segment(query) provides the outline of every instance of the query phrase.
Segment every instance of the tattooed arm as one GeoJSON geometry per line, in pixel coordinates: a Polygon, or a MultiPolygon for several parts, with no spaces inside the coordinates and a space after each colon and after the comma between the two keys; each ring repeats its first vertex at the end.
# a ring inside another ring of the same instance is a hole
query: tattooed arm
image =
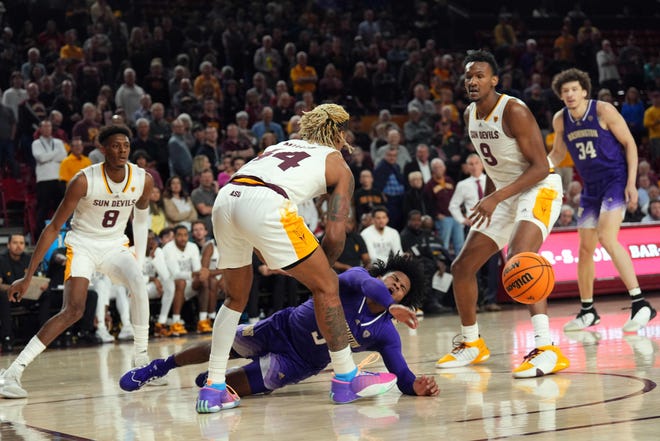
{"type": "Polygon", "coordinates": [[[326,160],[326,186],[334,189],[328,196],[328,204],[327,217],[325,227],[325,234],[322,243],[322,247],[326,254],[331,266],[341,254],[343,250],[346,236],[345,223],[350,214],[354,187],[354,180],[350,169],[341,155],[342,154],[329,154],[326,160]]]}

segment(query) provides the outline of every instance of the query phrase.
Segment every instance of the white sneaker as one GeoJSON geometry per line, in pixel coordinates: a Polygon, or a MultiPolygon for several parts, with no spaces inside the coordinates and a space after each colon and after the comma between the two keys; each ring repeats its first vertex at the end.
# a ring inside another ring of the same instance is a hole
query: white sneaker
{"type": "Polygon", "coordinates": [[[513,378],[527,378],[538,377],[554,373],[567,368],[570,366],[569,360],[565,357],[557,346],[551,345],[547,345],[532,350],[524,359],[523,363],[513,370],[513,378]]]}
{"type": "Polygon", "coordinates": [[[633,307],[634,313],[631,313],[631,318],[624,324],[623,329],[624,332],[635,332],[645,326],[652,319],[656,316],[657,312],[648,302],[644,300],[639,302],[641,306],[637,308],[633,307]]]}
{"type": "Polygon", "coordinates": [[[465,342],[458,340],[463,338],[459,335],[457,340],[456,336],[453,343],[454,347],[451,352],[445,355],[436,362],[436,368],[440,369],[461,367],[486,361],[490,356],[490,352],[482,338],[477,339],[473,342],[465,342]]]}
{"type": "Polygon", "coordinates": [[[113,335],[109,333],[108,329],[104,327],[105,328],[98,328],[95,333],[97,337],[98,338],[104,343],[111,343],[115,341],[115,339],[113,335]]]}
{"type": "Polygon", "coordinates": [[[130,324],[122,326],[121,330],[118,335],[118,339],[121,341],[129,340],[133,340],[134,336],[134,332],[132,326],[130,324]]]}
{"type": "Polygon", "coordinates": [[[14,399],[27,398],[27,391],[24,389],[22,387],[19,379],[7,375],[4,369],[0,371],[0,396],[6,398],[14,399]]]}
{"type": "Polygon", "coordinates": [[[598,324],[600,321],[600,317],[597,313],[594,307],[586,311],[581,309],[576,318],[568,322],[564,326],[564,331],[577,331],[598,324]]]}
{"type": "MultiPolygon", "coordinates": [[[[145,353],[144,355],[134,356],[132,363],[133,367],[142,367],[148,365],[150,362],[149,358],[145,353]]],[[[165,386],[169,384],[168,379],[164,376],[159,378],[151,380],[147,384],[147,386],[165,386]]]]}

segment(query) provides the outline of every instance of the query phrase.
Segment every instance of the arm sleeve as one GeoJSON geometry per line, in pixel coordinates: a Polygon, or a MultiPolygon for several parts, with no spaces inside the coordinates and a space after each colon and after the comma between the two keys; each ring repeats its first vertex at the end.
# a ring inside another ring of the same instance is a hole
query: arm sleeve
{"type": "Polygon", "coordinates": [[[385,285],[380,279],[374,278],[370,277],[365,279],[361,282],[361,288],[364,295],[368,298],[387,308],[395,303],[390,292],[385,285]]]}
{"type": "Polygon", "coordinates": [[[408,395],[416,395],[413,386],[416,376],[409,368],[405,359],[402,354],[400,337],[393,324],[391,328],[387,328],[387,340],[384,345],[379,351],[383,359],[385,365],[389,372],[394,373],[397,377],[397,386],[402,393],[408,395]]]}
{"type": "Polygon", "coordinates": [[[148,208],[140,209],[136,206],[134,209],[133,224],[132,222],[133,230],[133,236],[135,248],[135,254],[138,262],[139,268],[142,268],[145,259],[148,231],[149,221],[148,208]]]}
{"type": "Polygon", "coordinates": [[[342,289],[342,293],[349,292],[358,292],[362,295],[370,299],[387,308],[395,303],[389,291],[381,280],[370,275],[366,269],[359,267],[355,267],[346,271],[339,276],[341,288],[345,287],[349,289],[342,289]]]}

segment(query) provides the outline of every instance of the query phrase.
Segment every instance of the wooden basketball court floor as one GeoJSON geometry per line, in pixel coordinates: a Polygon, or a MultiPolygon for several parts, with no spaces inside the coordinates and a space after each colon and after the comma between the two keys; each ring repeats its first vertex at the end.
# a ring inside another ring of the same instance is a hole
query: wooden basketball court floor
{"type": "MultiPolygon", "coordinates": [[[[205,366],[192,366],[171,371],[168,386],[149,387],[134,393],[121,392],[116,382],[130,365],[132,343],[75,349],[46,351],[27,369],[22,381],[30,396],[21,400],[0,399],[1,440],[241,440],[457,440],[516,439],[549,440],[660,440],[660,392],[655,384],[660,378],[658,347],[660,340],[660,318],[636,334],[623,334],[621,328],[629,314],[627,299],[622,294],[596,299],[602,322],[587,332],[564,333],[561,326],[577,312],[577,300],[553,301],[550,310],[553,339],[570,359],[572,367],[561,373],[537,379],[512,379],[511,370],[532,347],[533,335],[525,307],[509,305],[501,312],[479,314],[480,327],[493,356],[482,365],[451,370],[435,370],[435,359],[451,349],[451,342],[459,327],[458,316],[425,317],[416,332],[399,325],[406,356],[414,373],[434,375],[442,392],[435,398],[402,396],[396,387],[385,395],[345,405],[331,405],[328,396],[330,371],[267,396],[245,397],[240,407],[210,415],[198,415],[193,406],[198,392],[193,379],[205,366]]],[[[150,341],[150,356],[163,356],[206,337],[190,337],[183,339],[150,341]]],[[[14,356],[0,356],[0,367],[7,367],[14,356]]],[[[660,296],[651,295],[648,300],[660,307],[660,296]]],[[[385,369],[379,360],[374,370],[385,369]]],[[[366,355],[356,354],[358,362],[366,355]]]]}

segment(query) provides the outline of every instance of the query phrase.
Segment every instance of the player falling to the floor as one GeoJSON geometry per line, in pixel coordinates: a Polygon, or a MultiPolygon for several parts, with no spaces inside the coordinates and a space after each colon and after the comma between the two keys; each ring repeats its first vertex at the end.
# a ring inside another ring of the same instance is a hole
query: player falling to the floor
{"type": "MultiPolygon", "coordinates": [[[[514,255],[524,251],[537,252],[557,219],[560,211],[562,194],[561,178],[550,170],[540,130],[530,110],[520,100],[495,92],[498,83],[497,66],[494,56],[487,51],[472,51],[465,58],[465,86],[471,103],[465,111],[466,129],[483,163],[488,177],[487,195],[478,202],[470,217],[473,223],[464,246],[452,265],[454,294],[461,321],[461,338],[452,351],[439,359],[435,366],[439,368],[450,368],[483,362],[489,358],[490,352],[480,334],[476,316],[477,294],[476,274],[490,257],[509,243],[507,260],[514,255]]],[[[535,347],[513,371],[513,376],[517,378],[533,377],[554,373],[569,366],[569,362],[551,340],[546,299],[528,306],[534,331],[535,347]]]]}
{"type": "MultiPolygon", "coordinates": [[[[345,134],[348,129],[349,115],[342,107],[334,104],[321,104],[301,117],[300,139],[285,141],[267,148],[263,154],[244,165],[218,193],[212,215],[214,234],[220,254],[217,267],[223,270],[226,300],[218,312],[214,325],[210,358],[208,384],[200,390],[196,408],[199,413],[210,413],[237,406],[238,400],[227,392],[225,381],[226,368],[239,319],[247,304],[253,278],[252,255],[254,248],[269,268],[283,269],[313,292],[316,322],[327,343],[334,375],[331,384],[331,399],[337,403],[347,402],[364,395],[384,392],[391,380],[387,375],[369,375],[358,370],[353,360],[346,331],[346,324],[338,291],[338,278],[331,266],[343,250],[345,241],[345,222],[350,213],[354,184],[353,175],[340,152],[346,145],[345,134]],[[297,210],[297,204],[324,194],[328,194],[328,213],[321,247],[297,210]]],[[[408,308],[393,304],[389,308],[391,315],[416,328],[417,318],[408,308]]]]}
{"type": "MultiPolygon", "coordinates": [[[[369,271],[359,267],[352,268],[339,275],[339,290],[353,351],[376,351],[380,353],[388,370],[392,373],[390,377],[404,394],[422,396],[435,396],[440,392],[433,377],[421,376],[417,377],[410,371],[402,354],[400,337],[387,310],[388,306],[398,303],[412,308],[422,303],[424,277],[421,265],[410,258],[397,255],[389,258],[386,264],[379,260],[369,271]]],[[[310,299],[297,307],[289,307],[253,325],[240,325],[236,331],[231,354],[231,358],[250,358],[251,362],[239,368],[231,369],[227,372],[227,384],[241,396],[270,392],[281,387],[298,382],[317,374],[328,365],[330,359],[325,342],[319,332],[314,313],[314,300],[310,299]]],[[[207,362],[210,354],[210,342],[202,342],[164,359],[153,360],[148,366],[131,370],[122,376],[119,386],[128,391],[136,390],[151,381],[165,375],[173,368],[207,362]]],[[[197,377],[197,384],[201,387],[206,383],[206,372],[197,377]]]]}
{"type": "Polygon", "coordinates": [[[580,240],[577,270],[578,285],[582,306],[576,318],[565,324],[564,331],[575,331],[598,324],[600,319],[593,304],[593,284],[595,271],[594,254],[596,246],[600,242],[610,256],[630,296],[632,304],[631,316],[623,326],[623,332],[634,332],[645,326],[656,315],[656,311],[643,297],[630,255],[617,239],[627,206],[637,207],[638,199],[636,181],[638,161],[637,146],[626,122],[616,108],[607,102],[590,99],[591,83],[588,73],[572,68],[555,75],[552,85],[553,90],[566,106],[554,115],[553,125],[556,135],[549,159],[554,163],[558,163],[568,151],[583,181],[583,186],[578,213],[578,231],[580,240]]]}

